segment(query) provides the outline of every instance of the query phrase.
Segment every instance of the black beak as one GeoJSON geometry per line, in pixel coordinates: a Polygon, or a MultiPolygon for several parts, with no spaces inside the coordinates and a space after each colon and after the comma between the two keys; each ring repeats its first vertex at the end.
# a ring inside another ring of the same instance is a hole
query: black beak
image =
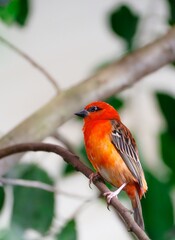
{"type": "Polygon", "coordinates": [[[86,110],[81,110],[81,111],[74,114],[80,117],[84,118],[88,115],[88,111],[86,110]]]}

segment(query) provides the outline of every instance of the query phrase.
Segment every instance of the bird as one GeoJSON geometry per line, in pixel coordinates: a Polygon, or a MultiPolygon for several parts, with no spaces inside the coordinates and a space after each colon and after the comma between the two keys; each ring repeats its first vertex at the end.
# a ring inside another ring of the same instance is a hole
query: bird
{"type": "Polygon", "coordinates": [[[126,192],[131,201],[134,214],[134,218],[137,224],[144,230],[144,222],[142,213],[142,209],[140,201],[142,197],[148,189],[143,170],[139,158],[138,150],[134,139],[129,129],[123,124],[117,111],[114,107],[103,101],[96,101],[89,104],[82,110],[74,114],[84,119],[84,123],[83,128],[85,148],[89,160],[92,164],[98,174],[105,180],[118,189],[114,192],[110,191],[105,193],[104,195],[107,199],[107,203],[110,204],[112,198],[118,195],[122,190],[126,192]]]}

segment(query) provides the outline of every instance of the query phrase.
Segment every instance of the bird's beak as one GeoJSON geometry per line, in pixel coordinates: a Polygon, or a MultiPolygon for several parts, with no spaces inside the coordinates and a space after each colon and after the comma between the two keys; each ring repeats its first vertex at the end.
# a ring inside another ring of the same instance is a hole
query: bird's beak
{"type": "Polygon", "coordinates": [[[79,112],[78,112],[74,114],[80,117],[84,118],[88,115],[88,111],[84,109],[79,112]]]}

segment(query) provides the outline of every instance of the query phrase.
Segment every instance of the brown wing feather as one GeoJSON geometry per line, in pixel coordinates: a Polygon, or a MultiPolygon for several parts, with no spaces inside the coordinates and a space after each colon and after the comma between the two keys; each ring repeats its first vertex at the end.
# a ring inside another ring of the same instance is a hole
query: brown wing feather
{"type": "Polygon", "coordinates": [[[143,188],[143,182],[142,180],[144,175],[143,172],[142,167],[139,160],[138,153],[138,152],[135,141],[132,136],[130,132],[122,123],[115,120],[113,120],[111,121],[112,125],[112,131],[111,136],[112,142],[116,148],[118,150],[126,165],[134,177],[138,182],[141,188],[142,186],[143,188]]]}

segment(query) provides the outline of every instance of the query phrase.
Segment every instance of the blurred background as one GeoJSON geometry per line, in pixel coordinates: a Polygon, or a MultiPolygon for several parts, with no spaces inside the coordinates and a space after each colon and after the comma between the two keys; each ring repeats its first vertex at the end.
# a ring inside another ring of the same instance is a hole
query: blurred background
{"type": "MultiPolygon", "coordinates": [[[[56,81],[60,89],[66,89],[80,82],[102,67],[165,34],[175,21],[175,2],[171,0],[124,0],[110,0],[106,1],[96,0],[76,0],[70,1],[64,0],[10,0],[0,0],[0,126],[1,135],[5,134],[49,101],[55,94],[56,90],[47,78],[27,61],[16,50],[11,48],[2,38],[4,38],[29,56],[49,72],[56,81]]],[[[52,193],[37,189],[15,186],[7,186],[0,189],[0,238],[5,240],[26,239],[30,240],[37,239],[83,240],[94,239],[132,239],[131,234],[127,232],[118,218],[112,210],[108,211],[104,200],[99,198],[99,194],[95,187],[91,190],[88,186],[88,181],[81,173],[77,173],[54,154],[32,153],[24,156],[20,163],[7,174],[8,177],[36,180],[55,185],[59,193],[52,193]]],[[[174,62],[147,77],[135,85],[116,96],[111,96],[107,101],[119,110],[123,123],[127,125],[135,137],[148,184],[148,191],[142,202],[146,231],[151,239],[164,240],[175,239],[174,215],[175,211],[175,122],[175,73],[174,62]]],[[[81,156],[88,165],[82,141],[82,122],[73,116],[71,120],[67,122],[56,131],[60,139],[49,137],[44,141],[62,144],[81,156]]],[[[130,202],[123,192],[119,197],[124,205],[131,209],[130,202]]]]}

